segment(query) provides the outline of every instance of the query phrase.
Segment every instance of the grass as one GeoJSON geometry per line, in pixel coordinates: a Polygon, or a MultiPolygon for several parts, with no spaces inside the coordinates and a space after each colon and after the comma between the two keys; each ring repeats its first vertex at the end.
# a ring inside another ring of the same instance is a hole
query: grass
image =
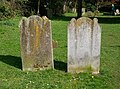
{"type": "Polygon", "coordinates": [[[101,63],[100,74],[98,75],[93,75],[90,73],[71,74],[66,72],[67,60],[67,25],[70,20],[71,19],[70,14],[67,14],[64,16],[60,17],[54,17],[52,20],[52,29],[53,39],[58,41],[58,47],[54,49],[54,57],[55,69],[53,70],[48,70],[33,72],[23,72],[21,69],[20,47],[19,38],[19,30],[18,25],[21,18],[19,17],[12,19],[11,19],[4,21],[0,21],[0,89],[119,89],[120,85],[120,66],[119,68],[120,62],[120,25],[118,19],[119,17],[115,18],[113,17],[111,21],[109,17],[99,17],[100,24],[102,28],[102,37],[101,58],[101,63]],[[117,22],[114,21],[116,18],[117,22]],[[66,15],[69,15],[67,18],[66,15]]]}

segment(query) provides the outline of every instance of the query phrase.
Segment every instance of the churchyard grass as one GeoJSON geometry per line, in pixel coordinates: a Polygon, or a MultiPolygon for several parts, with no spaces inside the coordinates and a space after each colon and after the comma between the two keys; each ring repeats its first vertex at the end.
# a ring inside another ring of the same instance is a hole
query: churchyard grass
{"type": "MultiPolygon", "coordinates": [[[[67,64],[67,25],[71,18],[69,17],[62,16],[60,17],[54,17],[52,20],[52,36],[54,40],[58,41],[58,47],[54,49],[54,65],[55,69],[53,70],[47,70],[32,72],[25,72],[21,70],[22,68],[21,60],[20,55],[20,42],[19,38],[20,32],[18,27],[19,21],[22,17],[17,17],[13,19],[9,19],[4,21],[0,21],[0,89],[118,89],[120,85],[120,34],[120,22],[118,21],[116,22],[107,17],[102,18],[98,17],[100,21],[100,25],[102,28],[102,32],[101,57],[101,61],[100,74],[96,75],[92,75],[91,73],[87,73],[71,74],[66,72],[67,64]]],[[[115,18],[116,20],[120,19],[119,17],[115,18]]]]}

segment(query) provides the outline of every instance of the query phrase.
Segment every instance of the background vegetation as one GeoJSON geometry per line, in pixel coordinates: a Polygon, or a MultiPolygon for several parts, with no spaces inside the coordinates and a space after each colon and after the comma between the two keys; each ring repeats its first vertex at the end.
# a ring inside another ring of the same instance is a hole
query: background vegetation
{"type": "MultiPolygon", "coordinates": [[[[35,14],[37,14],[41,16],[45,15],[49,17],[50,13],[52,15],[57,15],[61,16],[63,14],[67,12],[75,12],[75,13],[79,11],[78,9],[79,5],[78,4],[79,0],[0,0],[0,19],[15,17],[16,15],[29,16],[35,14]]],[[[112,4],[116,4],[114,5],[118,7],[115,9],[120,9],[120,0],[82,0],[82,3],[80,7],[82,7],[86,8],[86,11],[90,11],[94,12],[94,11],[99,9],[100,10],[106,10],[110,12],[112,10],[111,5],[112,4]],[[109,6],[109,10],[108,8],[109,6]]]]}

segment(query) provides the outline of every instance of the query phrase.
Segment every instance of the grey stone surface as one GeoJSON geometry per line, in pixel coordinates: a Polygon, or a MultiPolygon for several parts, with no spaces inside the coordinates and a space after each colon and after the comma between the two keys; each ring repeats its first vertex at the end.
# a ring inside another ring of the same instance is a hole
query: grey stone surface
{"type": "Polygon", "coordinates": [[[99,73],[100,61],[100,52],[101,36],[101,30],[96,18],[93,20],[90,19],[86,17],[82,17],[80,18],[76,20],[77,19],[72,19],[69,24],[68,27],[68,72],[75,73],[84,72],[89,71],[95,74],[99,73]]]}
{"type": "Polygon", "coordinates": [[[46,69],[53,68],[54,64],[53,66],[53,56],[52,39],[51,22],[46,16],[45,18],[45,16],[41,18],[41,17],[34,15],[35,16],[31,16],[28,18],[24,17],[20,22],[20,39],[21,53],[22,63],[22,67],[24,71],[33,71],[46,69]]]}

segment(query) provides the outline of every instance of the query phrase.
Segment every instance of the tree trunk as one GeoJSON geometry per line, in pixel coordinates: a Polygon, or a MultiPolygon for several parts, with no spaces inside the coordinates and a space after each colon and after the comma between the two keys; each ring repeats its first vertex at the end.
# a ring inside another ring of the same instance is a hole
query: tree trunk
{"type": "Polygon", "coordinates": [[[78,5],[77,12],[77,18],[78,18],[82,16],[82,0],[77,0],[78,5]]]}

